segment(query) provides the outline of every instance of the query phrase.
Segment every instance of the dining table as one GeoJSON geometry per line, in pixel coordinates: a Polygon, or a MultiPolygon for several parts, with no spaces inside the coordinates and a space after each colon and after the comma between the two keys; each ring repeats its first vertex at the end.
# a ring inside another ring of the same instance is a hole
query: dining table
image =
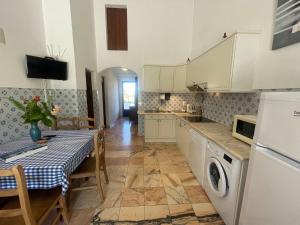
{"type": "MultiPolygon", "coordinates": [[[[7,169],[16,165],[20,165],[23,167],[26,178],[27,186],[28,189],[50,189],[56,187],[62,187],[62,196],[67,192],[69,183],[68,181],[68,177],[82,162],[90,153],[93,149],[93,137],[97,130],[67,130],[63,131],[43,131],[44,136],[52,137],[47,143],[48,148],[42,151],[11,162],[6,162],[0,158],[0,169],[7,169]]],[[[33,142],[29,136],[24,136],[18,140],[0,145],[0,155],[10,152],[27,145],[33,144],[33,142]]],[[[0,189],[7,189],[16,188],[16,183],[13,177],[4,177],[0,179],[0,189]]]]}

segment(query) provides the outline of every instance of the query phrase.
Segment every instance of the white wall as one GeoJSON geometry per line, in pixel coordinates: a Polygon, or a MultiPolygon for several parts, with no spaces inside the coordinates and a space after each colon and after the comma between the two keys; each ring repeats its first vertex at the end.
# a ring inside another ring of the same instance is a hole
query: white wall
{"type": "Polygon", "coordinates": [[[85,69],[87,68],[95,73],[97,71],[96,60],[96,45],[94,27],[94,19],[93,0],[71,0],[71,10],[72,22],[75,56],[76,67],[77,81],[77,89],[86,89],[85,69]]]}
{"type": "Polygon", "coordinates": [[[192,53],[192,57],[196,57],[222,39],[222,36],[225,31],[229,35],[235,32],[257,32],[261,33],[260,45],[255,74],[253,87],[257,89],[282,88],[300,88],[300,68],[297,64],[300,57],[300,44],[293,45],[276,51],[271,51],[274,12],[277,1],[273,0],[254,0],[250,1],[246,0],[229,0],[225,1],[217,0],[195,0],[193,32],[192,53]]]}
{"type": "Polygon", "coordinates": [[[107,126],[112,127],[115,123],[119,117],[119,85],[118,78],[113,74],[111,69],[107,69],[100,74],[105,77],[105,87],[106,107],[106,122],[107,126]]]}
{"type": "Polygon", "coordinates": [[[193,10],[193,0],[132,0],[94,0],[95,12],[95,19],[98,66],[98,71],[111,67],[119,66],[128,68],[142,75],[142,66],[145,64],[175,64],[184,63],[190,55],[191,50],[193,10]],[[107,51],[106,33],[105,4],[123,4],[127,5],[128,23],[128,51],[107,51]]]}
{"type": "Polygon", "coordinates": [[[29,54],[41,56],[46,56],[45,36],[43,26],[42,2],[35,0],[28,0],[24,1],[14,0],[0,0],[0,27],[4,29],[6,40],[6,45],[0,43],[0,87],[41,88],[41,80],[37,79],[26,79],[25,54],[29,54]]]}
{"type": "MultiPolygon", "coordinates": [[[[49,81],[51,88],[64,89],[76,89],[77,86],[76,77],[75,58],[72,25],[70,4],[70,0],[43,0],[43,7],[45,27],[46,39],[46,45],[52,45],[55,49],[55,55],[60,47],[62,49],[66,49],[65,55],[59,59],[69,62],[68,63],[68,81],[49,81]]],[[[35,13],[33,10],[31,13],[35,13]]]]}

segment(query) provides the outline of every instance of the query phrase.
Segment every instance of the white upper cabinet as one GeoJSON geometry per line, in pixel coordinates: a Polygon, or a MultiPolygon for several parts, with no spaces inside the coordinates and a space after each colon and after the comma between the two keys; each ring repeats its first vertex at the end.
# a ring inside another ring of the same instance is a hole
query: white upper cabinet
{"type": "Polygon", "coordinates": [[[255,59],[257,51],[258,39],[258,34],[237,33],[213,47],[187,65],[187,85],[190,85],[194,83],[200,83],[207,82],[208,91],[220,91],[243,92],[247,92],[252,91],[254,73],[255,59]]]}
{"type": "Polygon", "coordinates": [[[160,66],[144,66],[144,91],[152,92],[156,92],[159,91],[159,84],[160,70],[160,66]]]}
{"type": "Polygon", "coordinates": [[[173,91],[178,92],[187,92],[186,83],[186,65],[181,65],[183,66],[177,66],[175,67],[174,78],[174,84],[173,91]]]}
{"type": "Polygon", "coordinates": [[[159,81],[160,91],[165,92],[172,92],[173,90],[174,72],[175,68],[171,66],[162,66],[160,70],[160,76],[159,81]]]}

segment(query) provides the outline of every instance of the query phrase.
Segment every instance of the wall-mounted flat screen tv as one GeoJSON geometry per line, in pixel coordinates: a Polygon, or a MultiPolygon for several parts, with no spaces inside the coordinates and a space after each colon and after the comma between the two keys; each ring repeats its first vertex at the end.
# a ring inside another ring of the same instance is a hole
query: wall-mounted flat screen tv
{"type": "Polygon", "coordinates": [[[44,58],[28,55],[26,55],[27,73],[27,77],[30,78],[46,79],[61,80],[67,80],[68,76],[68,66],[67,62],[66,62],[55,60],[51,58],[44,58]]]}

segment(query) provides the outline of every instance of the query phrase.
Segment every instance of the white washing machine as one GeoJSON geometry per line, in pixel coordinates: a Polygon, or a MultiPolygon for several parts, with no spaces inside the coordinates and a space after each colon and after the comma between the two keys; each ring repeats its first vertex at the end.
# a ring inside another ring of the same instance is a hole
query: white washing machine
{"type": "Polygon", "coordinates": [[[241,205],[243,194],[246,175],[248,163],[248,160],[241,161],[233,157],[217,145],[213,143],[209,142],[207,148],[205,159],[204,184],[204,188],[209,198],[216,209],[222,218],[226,225],[236,225],[238,224],[241,205]]]}

